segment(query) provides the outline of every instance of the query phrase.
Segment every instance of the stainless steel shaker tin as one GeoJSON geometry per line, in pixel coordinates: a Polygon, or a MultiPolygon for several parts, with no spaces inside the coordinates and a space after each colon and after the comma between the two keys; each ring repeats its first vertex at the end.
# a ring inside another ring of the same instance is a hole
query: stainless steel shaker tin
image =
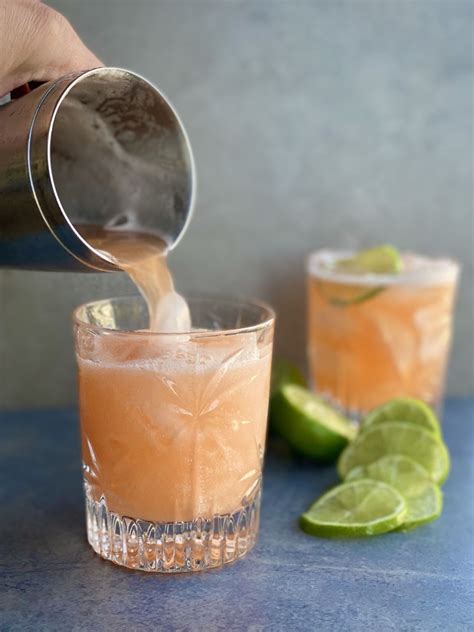
{"type": "Polygon", "coordinates": [[[44,84],[26,95],[0,107],[0,267],[48,270],[92,271],[117,269],[114,263],[92,247],[81,233],[81,227],[95,226],[157,235],[171,248],[176,245],[190,221],[195,198],[195,168],[189,140],[177,114],[162,94],[150,83],[135,73],[118,68],[99,68],[66,76],[56,81],[44,84]]]}

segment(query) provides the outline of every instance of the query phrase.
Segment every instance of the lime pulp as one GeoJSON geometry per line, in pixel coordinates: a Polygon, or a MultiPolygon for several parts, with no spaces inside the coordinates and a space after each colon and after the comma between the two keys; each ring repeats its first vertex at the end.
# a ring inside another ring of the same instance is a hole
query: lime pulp
{"type": "Polygon", "coordinates": [[[449,454],[441,439],[422,427],[404,422],[393,421],[374,425],[361,433],[354,442],[347,446],[340,456],[338,463],[338,471],[341,478],[345,478],[351,469],[360,465],[365,466],[388,454],[401,454],[411,458],[424,467],[432,481],[441,484],[447,477],[449,470],[449,454]]]}
{"type": "Polygon", "coordinates": [[[369,478],[387,483],[396,489],[404,497],[407,508],[407,512],[400,529],[408,530],[420,526],[438,518],[442,510],[442,493],[438,486],[431,481],[426,470],[414,460],[405,456],[397,454],[393,455],[387,455],[368,465],[356,467],[349,472],[345,480],[350,481],[369,478]]]}
{"type": "Polygon", "coordinates": [[[325,537],[356,537],[374,535],[391,531],[403,524],[407,509],[406,504],[402,496],[397,490],[382,481],[364,479],[345,483],[337,486],[318,499],[300,518],[300,524],[303,530],[309,534],[325,537]]]}
{"type": "Polygon", "coordinates": [[[422,401],[411,398],[395,398],[374,409],[366,416],[362,422],[362,429],[364,430],[377,424],[389,421],[401,421],[417,425],[437,435],[440,435],[440,424],[432,409],[422,401]]]}

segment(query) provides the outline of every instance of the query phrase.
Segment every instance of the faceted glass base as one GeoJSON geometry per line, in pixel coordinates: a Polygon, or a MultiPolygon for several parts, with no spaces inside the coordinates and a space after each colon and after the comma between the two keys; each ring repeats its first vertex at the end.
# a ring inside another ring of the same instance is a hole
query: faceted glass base
{"type": "Polygon", "coordinates": [[[216,515],[210,519],[199,518],[188,522],[161,523],[125,517],[113,512],[108,511],[105,498],[96,501],[88,495],[86,485],[86,509],[88,541],[96,553],[106,559],[124,567],[151,572],[172,573],[194,571],[216,568],[242,557],[254,546],[258,529],[260,508],[260,489],[253,499],[241,506],[240,510],[232,514],[216,515]]]}

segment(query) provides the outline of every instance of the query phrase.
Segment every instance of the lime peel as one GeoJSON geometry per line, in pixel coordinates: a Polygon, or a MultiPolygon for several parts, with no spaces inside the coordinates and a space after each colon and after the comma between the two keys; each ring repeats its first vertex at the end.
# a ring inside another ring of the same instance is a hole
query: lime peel
{"type": "Polygon", "coordinates": [[[272,367],[270,397],[272,397],[283,388],[286,384],[296,384],[302,386],[306,386],[306,381],[302,373],[298,367],[287,361],[282,359],[274,359],[272,367]]]}
{"type": "Polygon", "coordinates": [[[335,459],[346,445],[355,438],[357,431],[354,425],[313,393],[303,387],[292,384],[286,384],[272,400],[271,415],[270,421],[272,426],[290,445],[297,453],[322,461],[328,462],[335,459]]]}

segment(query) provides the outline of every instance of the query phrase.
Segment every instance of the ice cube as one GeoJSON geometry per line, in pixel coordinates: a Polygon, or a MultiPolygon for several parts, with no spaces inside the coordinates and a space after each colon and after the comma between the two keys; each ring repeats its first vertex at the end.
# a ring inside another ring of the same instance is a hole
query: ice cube
{"type": "Polygon", "coordinates": [[[422,362],[428,362],[442,358],[449,346],[451,336],[450,329],[450,315],[447,309],[443,310],[441,304],[431,304],[418,309],[413,317],[420,341],[420,357],[422,362]]]}
{"type": "Polygon", "coordinates": [[[407,322],[386,310],[382,313],[377,314],[375,323],[385,347],[387,355],[391,360],[399,375],[403,378],[408,377],[415,366],[417,361],[418,344],[417,335],[413,322],[409,321],[407,322]]]}
{"type": "Polygon", "coordinates": [[[184,298],[175,291],[171,291],[162,298],[153,313],[152,317],[151,328],[153,331],[170,333],[179,332],[189,332],[191,327],[191,320],[189,308],[184,298]]]}

